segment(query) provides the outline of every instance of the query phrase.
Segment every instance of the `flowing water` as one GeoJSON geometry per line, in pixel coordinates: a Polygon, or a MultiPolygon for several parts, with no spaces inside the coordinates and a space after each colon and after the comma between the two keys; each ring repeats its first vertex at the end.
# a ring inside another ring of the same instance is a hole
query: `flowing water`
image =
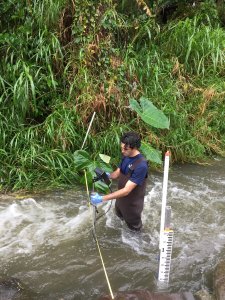
{"type": "MultiPolygon", "coordinates": [[[[68,300],[73,299],[96,300],[101,294],[109,293],[107,284],[98,251],[92,233],[92,211],[87,205],[86,189],[80,190],[58,191],[46,195],[38,195],[22,199],[2,196],[0,200],[0,255],[1,277],[14,277],[20,279],[33,293],[32,299],[37,300],[68,300]]],[[[187,291],[195,292],[202,288],[212,290],[213,268],[220,258],[225,258],[225,213],[225,159],[218,159],[208,166],[184,165],[174,166],[170,169],[168,189],[168,203],[172,208],[172,223],[174,231],[174,241],[169,285],[165,288],[170,292],[187,291]]],[[[143,217],[144,228],[141,234],[131,232],[115,215],[112,207],[97,223],[96,228],[99,243],[113,292],[140,289],[158,290],[157,282],[159,233],[163,174],[155,173],[149,175],[147,192],[143,217]]],[[[99,208],[99,214],[108,210],[110,202],[99,208]]]]}

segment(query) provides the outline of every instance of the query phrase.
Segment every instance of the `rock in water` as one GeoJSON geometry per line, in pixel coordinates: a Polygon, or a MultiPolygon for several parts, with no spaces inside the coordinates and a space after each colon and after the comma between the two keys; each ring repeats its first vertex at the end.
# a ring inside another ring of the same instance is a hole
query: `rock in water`
{"type": "Polygon", "coordinates": [[[19,280],[15,278],[7,278],[1,279],[0,277],[0,300],[30,300],[32,299],[30,294],[30,292],[28,296],[27,291],[20,281],[21,280],[19,280]]]}
{"type": "MultiPolygon", "coordinates": [[[[192,294],[193,293],[187,292],[170,294],[164,293],[153,293],[147,290],[136,290],[138,291],[124,292],[119,292],[115,295],[114,299],[117,300],[195,300],[192,294]]],[[[111,300],[112,298],[108,295],[98,298],[100,299],[98,300],[111,300]]]]}
{"type": "Polygon", "coordinates": [[[215,269],[214,276],[214,289],[216,297],[217,300],[224,300],[225,298],[225,261],[220,261],[217,265],[215,269]]]}
{"type": "Polygon", "coordinates": [[[207,291],[208,290],[203,289],[201,290],[200,290],[194,294],[196,300],[215,300],[214,296],[207,291]]]}

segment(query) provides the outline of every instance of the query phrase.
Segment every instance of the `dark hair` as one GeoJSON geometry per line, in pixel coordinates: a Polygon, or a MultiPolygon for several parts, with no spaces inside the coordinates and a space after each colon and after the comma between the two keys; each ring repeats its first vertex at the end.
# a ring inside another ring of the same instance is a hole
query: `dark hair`
{"type": "Polygon", "coordinates": [[[126,145],[127,146],[128,146],[133,149],[134,148],[135,148],[139,149],[141,145],[141,139],[139,134],[135,132],[128,132],[123,134],[120,141],[126,145]]]}

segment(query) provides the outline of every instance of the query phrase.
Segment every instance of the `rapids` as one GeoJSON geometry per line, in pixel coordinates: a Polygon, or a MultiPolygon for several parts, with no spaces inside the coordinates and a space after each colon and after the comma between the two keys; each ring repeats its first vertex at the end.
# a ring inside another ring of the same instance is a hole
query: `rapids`
{"type": "MultiPolygon", "coordinates": [[[[69,300],[96,299],[102,294],[109,292],[94,238],[92,234],[92,210],[87,204],[86,192],[80,188],[63,191],[56,191],[46,194],[34,195],[28,198],[18,199],[13,196],[1,196],[0,203],[0,255],[1,277],[12,277],[17,278],[27,286],[33,293],[32,299],[54,300],[59,299],[69,300]]],[[[202,288],[212,291],[212,275],[213,269],[218,260],[225,257],[225,231],[224,227],[225,219],[225,159],[215,159],[212,164],[206,166],[192,165],[177,165],[170,168],[168,190],[168,204],[172,209],[172,224],[174,232],[174,241],[169,285],[163,289],[170,292],[189,291],[195,292],[202,288]]],[[[163,179],[161,173],[151,173],[149,177],[143,217],[144,228],[142,233],[133,233],[115,216],[112,208],[96,223],[96,232],[113,292],[139,289],[159,290],[157,283],[158,259],[159,252],[158,248],[162,190],[162,183],[163,179]]],[[[110,202],[99,208],[100,213],[108,210],[110,202]]]]}

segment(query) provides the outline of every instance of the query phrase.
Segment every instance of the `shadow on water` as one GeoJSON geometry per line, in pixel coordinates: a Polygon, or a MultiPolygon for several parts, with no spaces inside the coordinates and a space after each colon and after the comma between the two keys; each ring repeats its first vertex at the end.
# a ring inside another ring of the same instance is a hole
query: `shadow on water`
{"type": "MultiPolygon", "coordinates": [[[[76,299],[97,299],[101,294],[108,293],[108,288],[95,242],[92,235],[92,212],[87,203],[85,190],[67,190],[20,200],[10,197],[0,199],[0,253],[1,273],[2,277],[18,278],[22,282],[34,293],[32,299],[54,300],[59,299],[69,300],[76,299]]],[[[202,288],[212,290],[212,270],[218,259],[224,256],[225,234],[223,226],[225,222],[225,170],[224,166],[225,160],[216,160],[213,164],[208,166],[184,165],[175,166],[170,170],[168,190],[168,203],[172,208],[172,218],[174,233],[174,240],[170,279],[167,290],[171,292],[188,291],[194,292],[202,288]]],[[[162,175],[157,173],[149,175],[148,191],[146,196],[143,217],[144,228],[142,233],[133,233],[114,215],[113,208],[103,217],[99,221],[96,227],[98,239],[113,292],[140,289],[148,289],[152,291],[157,291],[158,250],[162,189],[162,175]]],[[[108,203],[98,210],[105,212],[108,208],[108,203]]]]}

